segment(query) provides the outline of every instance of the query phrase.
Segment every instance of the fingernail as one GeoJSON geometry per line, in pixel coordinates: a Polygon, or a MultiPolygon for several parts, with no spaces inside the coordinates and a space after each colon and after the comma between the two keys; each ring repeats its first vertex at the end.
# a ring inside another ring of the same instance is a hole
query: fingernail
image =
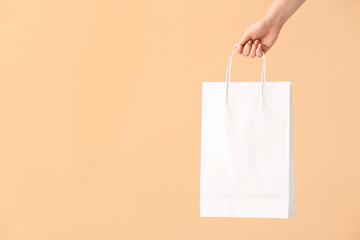
{"type": "Polygon", "coordinates": [[[261,43],[259,43],[258,48],[262,47],[261,46],[261,43]]]}
{"type": "Polygon", "coordinates": [[[255,44],[258,44],[259,42],[259,40],[257,40],[256,39],[255,44]]]}

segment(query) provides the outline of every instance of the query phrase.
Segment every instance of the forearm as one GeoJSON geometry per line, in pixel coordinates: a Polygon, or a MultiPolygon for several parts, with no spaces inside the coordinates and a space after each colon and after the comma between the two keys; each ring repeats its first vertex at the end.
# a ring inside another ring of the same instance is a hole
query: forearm
{"type": "Polygon", "coordinates": [[[294,13],[303,3],[306,0],[275,0],[271,7],[269,9],[265,17],[264,18],[265,21],[279,28],[283,28],[282,27],[285,23],[294,13]]]}

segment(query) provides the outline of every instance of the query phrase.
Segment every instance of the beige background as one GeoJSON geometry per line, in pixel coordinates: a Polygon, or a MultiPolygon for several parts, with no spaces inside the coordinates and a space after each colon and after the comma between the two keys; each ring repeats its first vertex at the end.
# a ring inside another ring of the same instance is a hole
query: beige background
{"type": "MultiPolygon", "coordinates": [[[[77,239],[162,239],[166,240],[195,239],[293,239],[316,239],[337,240],[360,239],[360,153],[359,142],[360,132],[359,93],[360,89],[359,44],[360,1],[354,0],[332,1],[307,1],[285,26],[276,45],[267,53],[268,81],[293,81],[293,91],[297,209],[297,217],[292,220],[199,218],[200,131],[201,121],[201,81],[224,81],[226,64],[233,45],[239,38],[248,25],[262,17],[271,4],[271,0],[242,1],[238,0],[220,1],[190,0],[174,1],[103,1],[99,0],[67,1],[29,1],[1,0],[0,6],[0,240],[34,239],[38,240],[77,239]]],[[[236,56],[233,66],[233,81],[259,81],[262,59],[252,59],[236,56]]]]}

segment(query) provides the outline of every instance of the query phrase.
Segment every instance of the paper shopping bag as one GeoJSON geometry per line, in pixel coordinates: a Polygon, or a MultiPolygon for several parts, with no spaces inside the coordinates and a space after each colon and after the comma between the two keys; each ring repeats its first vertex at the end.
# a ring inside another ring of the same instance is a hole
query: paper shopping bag
{"type": "Polygon", "coordinates": [[[288,218],[295,217],[295,184],[292,109],[292,89],[291,82],[265,82],[266,67],[264,54],[263,59],[264,64],[260,82],[230,82],[232,60],[235,50],[229,58],[227,73],[225,82],[203,82],[202,95],[201,155],[200,204],[200,217],[233,217],[256,218],[288,218]]]}

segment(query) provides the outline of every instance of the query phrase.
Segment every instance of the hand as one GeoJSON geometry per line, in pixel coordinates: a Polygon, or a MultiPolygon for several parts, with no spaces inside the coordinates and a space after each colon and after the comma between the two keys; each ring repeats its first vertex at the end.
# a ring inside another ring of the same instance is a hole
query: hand
{"type": "Polygon", "coordinates": [[[272,47],[276,40],[281,30],[281,26],[277,26],[277,25],[264,19],[263,19],[253,24],[246,30],[238,44],[233,45],[237,49],[237,54],[243,54],[243,56],[248,56],[252,58],[256,57],[262,57],[262,51],[265,53],[272,47]]]}

